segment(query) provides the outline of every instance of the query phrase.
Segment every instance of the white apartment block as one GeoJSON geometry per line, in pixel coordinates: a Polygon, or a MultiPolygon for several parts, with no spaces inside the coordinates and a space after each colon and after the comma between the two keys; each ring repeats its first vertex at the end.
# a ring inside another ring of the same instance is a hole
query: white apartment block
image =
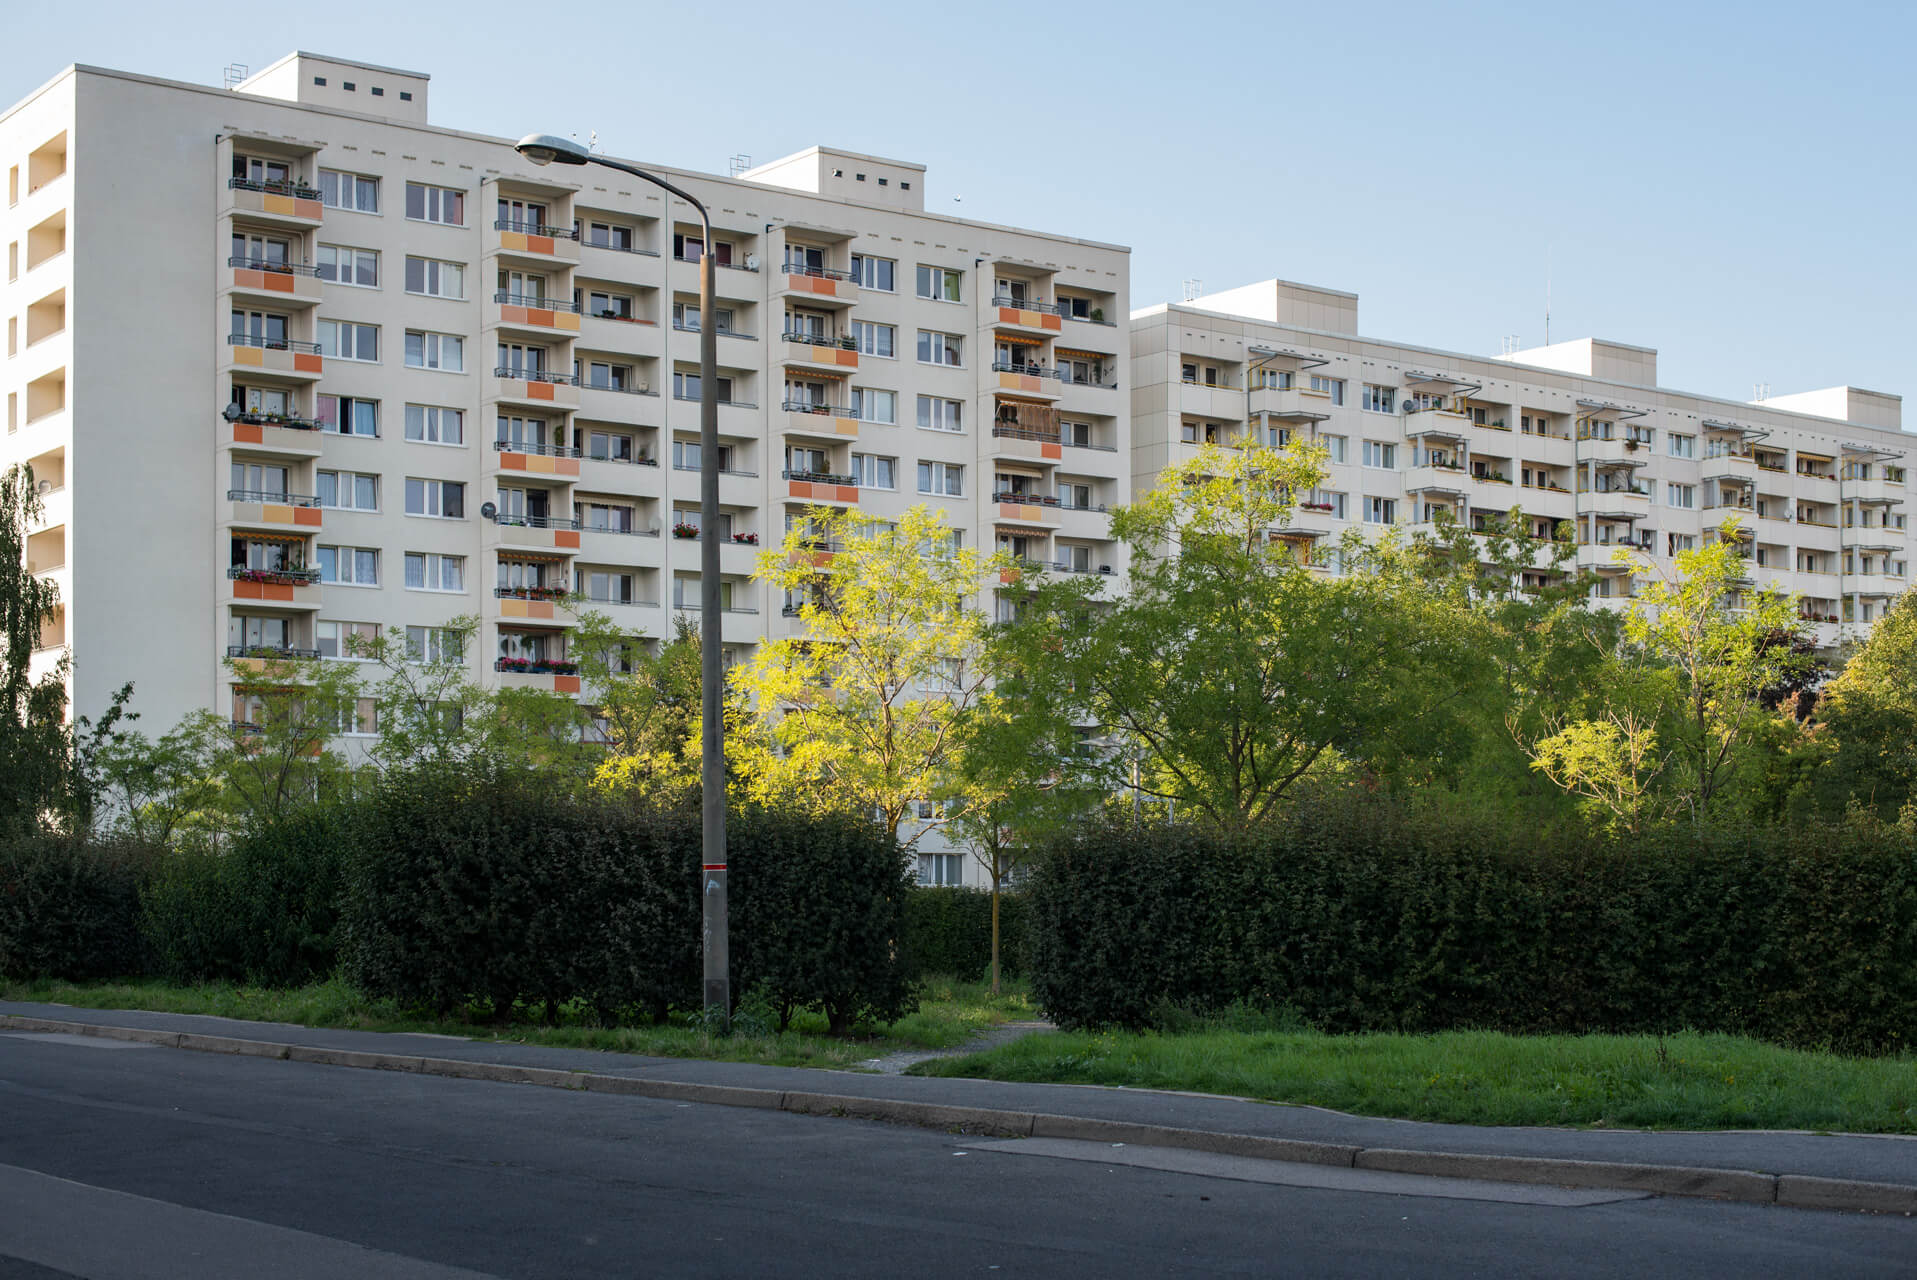
{"type": "Polygon", "coordinates": [[[44,634],[44,662],[70,652],[73,710],[96,716],[124,680],[154,731],[201,707],[248,720],[250,696],[222,659],[274,650],[344,659],[352,634],[404,633],[417,649],[460,614],[482,619],[472,674],[488,684],[579,690],[567,653],[570,590],[649,638],[666,637],[698,604],[698,328],[718,327],[727,654],[798,628],[791,603],[750,580],[756,557],[814,504],[857,507],[883,519],[922,501],[943,507],[966,545],[1001,547],[1060,572],[1124,573],[1105,510],[1130,496],[1128,250],[1114,245],[995,226],[925,211],[922,166],[818,147],[730,178],[657,167],[713,211],[710,245],[689,206],[615,170],[533,167],[505,140],[429,125],[427,76],[297,52],[228,90],[74,66],[0,116],[0,168],[7,169],[6,418],[0,465],[30,460],[46,496],[29,559],[59,583],[63,614],[44,634]],[[700,256],[719,265],[714,316],[698,314],[700,256]]]}
{"type": "Polygon", "coordinates": [[[1719,533],[1733,516],[1751,563],[1750,580],[1797,592],[1810,631],[1824,647],[1861,634],[1908,586],[1912,548],[1906,510],[1908,454],[1917,442],[1902,430],[1900,397],[1845,387],[1743,403],[1661,388],[1654,350],[1588,338],[1487,358],[1360,337],[1355,294],[1273,280],[1176,304],[1146,308],[1131,316],[1134,483],[1141,493],[1208,444],[1250,433],[1272,445],[1304,436],[1329,451],[1325,486],[1301,499],[1285,537],[1330,573],[1338,570],[1336,546],[1347,530],[1430,529],[1441,511],[1472,528],[1521,506],[1533,536],[1552,537],[1569,521],[1579,546],[1576,564],[1600,574],[1594,593],[1621,606],[1643,583],[1614,557],[1627,544],[1667,571],[1675,554],[1719,533]]]}

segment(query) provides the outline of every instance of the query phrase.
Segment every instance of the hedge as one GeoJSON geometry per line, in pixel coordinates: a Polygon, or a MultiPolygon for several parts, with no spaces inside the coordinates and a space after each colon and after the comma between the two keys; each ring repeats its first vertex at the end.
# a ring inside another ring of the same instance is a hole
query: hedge
{"type": "Polygon", "coordinates": [[[134,976],[146,970],[148,956],[141,930],[141,891],[159,854],[154,850],[130,844],[94,844],[50,834],[26,834],[0,842],[0,974],[22,977],[54,976],[80,980],[134,976]]]}
{"type": "MultiPolygon", "coordinates": [[[[918,976],[941,974],[973,981],[989,974],[991,952],[991,893],[965,887],[917,887],[907,896],[904,929],[904,949],[911,971],[918,976]]],[[[1002,976],[1013,977],[1025,971],[1026,901],[1020,894],[1007,892],[1000,894],[1000,956],[1002,976]]]]}
{"type": "Polygon", "coordinates": [[[1627,842],[1573,837],[1535,848],[1526,834],[1476,820],[1414,813],[1379,799],[1311,802],[1263,835],[1230,838],[1188,826],[1108,827],[1062,841],[1039,860],[1028,889],[1035,998],[1064,1027],[1145,1026],[1166,1004],[1206,1013],[1235,1003],[1292,1008],[1322,1031],[1493,1029],[1516,1033],[1655,1032],[1685,1028],[1743,1034],[1789,1045],[1881,1054],[1909,1049],[1917,1037],[1917,855],[1907,834],[1870,824],[1710,833],[1669,831],[1627,842]]]}

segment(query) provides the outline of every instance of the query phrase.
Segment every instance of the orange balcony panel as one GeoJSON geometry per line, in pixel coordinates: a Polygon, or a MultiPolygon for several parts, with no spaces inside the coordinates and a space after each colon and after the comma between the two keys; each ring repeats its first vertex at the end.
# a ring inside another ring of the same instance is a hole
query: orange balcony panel
{"type": "Polygon", "coordinates": [[[855,282],[800,274],[787,274],[785,288],[791,292],[808,293],[829,298],[857,297],[858,287],[855,282]]]}
{"type": "Polygon", "coordinates": [[[997,323],[1001,324],[1060,331],[1062,327],[1062,319],[1059,315],[1008,307],[998,307],[997,312],[997,323]]]}
{"type": "Polygon", "coordinates": [[[517,305],[501,304],[500,309],[500,319],[501,323],[575,331],[579,329],[579,316],[574,313],[517,305]]]}
{"type": "Polygon", "coordinates": [[[1041,443],[1040,450],[1040,456],[1045,459],[1054,460],[1062,460],[1062,445],[1055,443],[1041,443]]]}
{"type": "Polygon", "coordinates": [[[549,620],[555,618],[554,605],[550,600],[530,600],[502,599],[499,604],[501,618],[540,619],[549,620]]]}
{"type": "Polygon", "coordinates": [[[803,565],[813,568],[826,568],[832,563],[835,553],[828,550],[802,550],[790,553],[787,558],[788,565],[803,565]]]}
{"type": "Polygon", "coordinates": [[[231,583],[234,599],[291,604],[295,601],[295,585],[288,583],[277,583],[255,582],[236,580],[231,583]]]}
{"type": "Polygon", "coordinates": [[[998,512],[1000,518],[1025,523],[1041,523],[1045,521],[1044,508],[1038,505],[1010,503],[999,503],[998,512]]]}
{"type": "Polygon", "coordinates": [[[1018,392],[1029,394],[1041,394],[1043,390],[1041,379],[1035,376],[1006,372],[1002,372],[998,374],[1000,390],[1018,392]]]}
{"type": "Polygon", "coordinates": [[[813,501],[857,504],[859,497],[858,486],[837,485],[815,482],[789,481],[789,497],[813,501]]]}
{"type": "Polygon", "coordinates": [[[569,477],[577,477],[580,473],[580,463],[578,459],[525,454],[509,451],[502,451],[497,454],[500,469],[518,471],[535,474],[569,477]]]}
{"type": "Polygon", "coordinates": [[[580,533],[576,530],[553,530],[553,545],[557,548],[568,548],[576,550],[580,547],[580,533]]]}
{"type": "Polygon", "coordinates": [[[528,253],[551,255],[555,254],[555,237],[515,231],[501,230],[499,234],[500,247],[505,250],[528,253]]]}
{"type": "Polygon", "coordinates": [[[581,682],[580,677],[573,675],[553,675],[553,690],[558,693],[577,694],[581,691],[581,682]]]}
{"type": "Polygon", "coordinates": [[[235,268],[234,273],[234,287],[261,291],[291,294],[295,292],[295,277],[290,274],[245,268],[235,268]]]}

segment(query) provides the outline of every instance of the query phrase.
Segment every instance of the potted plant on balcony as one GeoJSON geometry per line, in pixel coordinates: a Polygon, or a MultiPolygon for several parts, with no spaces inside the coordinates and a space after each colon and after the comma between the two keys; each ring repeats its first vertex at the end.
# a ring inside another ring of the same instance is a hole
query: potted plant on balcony
{"type": "Polygon", "coordinates": [[[1101,324],[1104,323],[1104,312],[1102,308],[1095,307],[1090,310],[1090,318],[1092,322],[1101,324]]]}
{"type": "Polygon", "coordinates": [[[672,527],[672,536],[681,539],[693,539],[699,537],[699,526],[684,522],[675,522],[672,527]]]}
{"type": "Polygon", "coordinates": [[[736,533],[732,535],[733,543],[757,546],[759,541],[757,533],[736,533]]]}

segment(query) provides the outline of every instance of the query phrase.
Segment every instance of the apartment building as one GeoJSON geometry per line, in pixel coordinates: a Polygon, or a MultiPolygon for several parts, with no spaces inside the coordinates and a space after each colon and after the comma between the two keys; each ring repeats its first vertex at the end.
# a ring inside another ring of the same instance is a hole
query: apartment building
{"type": "MultiPolygon", "coordinates": [[[[1432,529],[1441,512],[1470,528],[1522,507],[1530,535],[1548,539],[1569,523],[1578,544],[1577,565],[1598,573],[1595,594],[1619,608],[1649,576],[1616,561],[1620,546],[1640,552],[1651,572],[1706,538],[1725,536],[1732,518],[1755,584],[1775,583],[1801,597],[1800,612],[1822,646],[1859,635],[1908,587],[1911,547],[1906,504],[1908,455],[1917,441],[1902,430],[1900,397],[1845,386],[1746,404],[1659,387],[1655,350],[1591,338],[1485,358],[1360,337],[1356,294],[1274,280],[1191,300],[1144,309],[1131,316],[1134,483],[1141,492],[1188,463],[1203,445],[1250,434],[1274,446],[1302,436],[1326,447],[1329,473],[1322,488],[1301,498],[1285,539],[1326,572],[1339,571],[1338,544],[1348,530],[1432,529]]],[[[1526,578],[1540,584],[1548,575],[1541,566],[1526,578]]]]}
{"type": "Polygon", "coordinates": [[[297,52],[228,90],[74,66],[0,116],[0,167],[7,169],[6,428],[0,462],[31,461],[46,501],[28,555],[62,592],[39,662],[70,653],[74,710],[95,716],[125,680],[151,727],[206,706],[247,722],[254,693],[222,661],[269,651],[347,660],[352,636],[384,634],[431,653],[452,617],[481,618],[472,672],[486,683],[579,691],[567,648],[572,591],[648,638],[671,635],[676,614],[697,615],[699,329],[718,328],[726,650],[731,657],[798,627],[795,605],[750,580],[756,557],[817,503],[891,516],[920,501],[943,506],[963,543],[1007,549],[1051,572],[1124,573],[1105,510],[1130,494],[1128,250],[1090,240],[1004,228],[926,211],[923,167],[821,146],[729,178],[655,167],[711,208],[710,244],[689,206],[615,170],[535,168],[502,140],[429,124],[427,75],[297,52]],[[699,314],[698,262],[718,265],[714,315],[699,314]]]}

